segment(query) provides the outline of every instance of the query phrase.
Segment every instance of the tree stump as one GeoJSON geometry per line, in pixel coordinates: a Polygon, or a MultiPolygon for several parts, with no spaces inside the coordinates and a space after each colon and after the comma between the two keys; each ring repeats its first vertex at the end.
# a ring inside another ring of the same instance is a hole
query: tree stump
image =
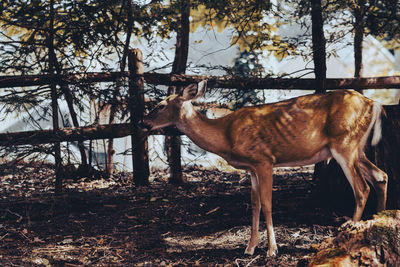
{"type": "Polygon", "coordinates": [[[400,210],[388,210],[374,216],[372,220],[355,223],[351,221],[345,222],[339,229],[339,233],[333,238],[329,237],[320,244],[312,245],[319,252],[312,257],[308,265],[311,267],[334,266],[397,266],[400,260],[400,244],[398,240],[400,236],[400,210]]]}

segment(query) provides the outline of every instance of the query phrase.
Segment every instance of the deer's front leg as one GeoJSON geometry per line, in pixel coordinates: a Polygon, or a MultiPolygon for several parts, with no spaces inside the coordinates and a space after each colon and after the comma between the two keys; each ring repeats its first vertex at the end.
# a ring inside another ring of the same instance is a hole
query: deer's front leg
{"type": "Polygon", "coordinates": [[[254,172],[251,172],[251,198],[252,214],[251,237],[245,251],[245,254],[249,255],[253,255],[256,247],[258,245],[259,241],[259,232],[260,212],[261,208],[260,199],[260,195],[259,188],[258,179],[254,172]]]}
{"type": "Polygon", "coordinates": [[[269,256],[275,256],[278,251],[274,232],[272,218],[272,186],[273,182],[272,169],[272,164],[268,163],[258,168],[256,173],[258,178],[259,183],[260,197],[261,207],[264,213],[266,222],[268,239],[268,246],[269,246],[267,254],[269,256]]]}

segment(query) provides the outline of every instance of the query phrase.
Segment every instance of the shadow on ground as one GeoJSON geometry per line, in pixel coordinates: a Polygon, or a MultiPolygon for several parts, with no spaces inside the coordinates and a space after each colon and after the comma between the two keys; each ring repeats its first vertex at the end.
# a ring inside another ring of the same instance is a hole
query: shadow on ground
{"type": "Polygon", "coordinates": [[[242,174],[223,173],[215,171],[192,170],[185,173],[188,183],[178,187],[167,183],[167,174],[156,172],[153,176],[154,180],[149,187],[135,187],[131,180],[131,175],[122,173],[106,179],[71,181],[65,181],[65,192],[56,198],[53,193],[53,176],[50,169],[42,169],[10,173],[1,177],[2,193],[0,203],[0,265],[5,266],[17,265],[22,266],[85,266],[89,265],[104,266],[188,266],[226,265],[231,266],[297,266],[298,262],[306,262],[308,256],[312,254],[311,244],[320,243],[325,237],[334,235],[336,227],[341,222],[337,215],[322,209],[312,199],[312,169],[307,168],[276,170],[273,197],[273,216],[280,255],[274,258],[265,257],[267,246],[264,239],[254,255],[246,258],[243,254],[250,232],[251,215],[249,178],[242,174]]]}

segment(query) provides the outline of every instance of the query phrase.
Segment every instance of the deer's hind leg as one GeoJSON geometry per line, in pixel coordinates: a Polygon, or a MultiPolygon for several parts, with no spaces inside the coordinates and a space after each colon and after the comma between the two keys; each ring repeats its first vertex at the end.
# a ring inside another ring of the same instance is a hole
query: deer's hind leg
{"type": "Polygon", "coordinates": [[[359,157],[358,153],[358,149],[351,149],[351,147],[338,147],[333,146],[330,148],[332,155],[341,167],[344,173],[352,188],[354,195],[356,204],[353,216],[353,221],[358,221],[361,219],[368,197],[370,191],[369,187],[361,172],[359,157]]]}
{"type": "Polygon", "coordinates": [[[369,182],[371,183],[375,190],[377,195],[377,211],[379,212],[386,209],[386,205],[387,193],[388,175],[371,162],[368,159],[364,153],[360,153],[360,159],[359,163],[362,173],[369,182]]]}

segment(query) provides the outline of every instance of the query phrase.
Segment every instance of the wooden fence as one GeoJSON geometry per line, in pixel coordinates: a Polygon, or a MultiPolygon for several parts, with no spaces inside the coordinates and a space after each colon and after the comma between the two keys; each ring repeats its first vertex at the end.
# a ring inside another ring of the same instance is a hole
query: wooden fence
{"type": "MultiPolygon", "coordinates": [[[[148,184],[148,169],[147,142],[137,126],[144,112],[144,82],[156,85],[181,86],[207,79],[209,88],[235,88],[243,90],[264,89],[284,89],[313,90],[315,86],[315,79],[267,78],[243,78],[228,76],[210,76],[143,73],[143,65],[141,52],[136,49],[131,49],[128,59],[129,72],[107,72],[85,73],[62,75],[40,75],[18,76],[0,76],[0,88],[45,85],[54,85],[105,82],[114,82],[120,79],[129,79],[129,95],[130,123],[81,127],[64,128],[60,129],[6,133],[0,133],[0,146],[16,146],[14,145],[53,143],[124,137],[131,135],[132,139],[132,148],[133,171],[135,183],[140,184],[148,184]]],[[[375,89],[400,88],[400,76],[392,76],[390,77],[358,78],[332,79],[326,79],[326,89],[375,89]]],[[[395,118],[388,118],[393,120],[394,125],[398,125],[399,118],[397,116],[400,112],[392,112],[388,114],[397,114],[395,118]]],[[[397,134],[391,142],[398,142],[394,146],[399,148],[400,138],[397,134]]],[[[389,171],[394,175],[400,178],[398,169],[389,171]]],[[[61,177],[57,175],[56,184],[61,185],[61,177]]],[[[156,133],[163,134],[163,130],[156,133]]],[[[56,191],[62,189],[56,187],[56,191]]]]}

